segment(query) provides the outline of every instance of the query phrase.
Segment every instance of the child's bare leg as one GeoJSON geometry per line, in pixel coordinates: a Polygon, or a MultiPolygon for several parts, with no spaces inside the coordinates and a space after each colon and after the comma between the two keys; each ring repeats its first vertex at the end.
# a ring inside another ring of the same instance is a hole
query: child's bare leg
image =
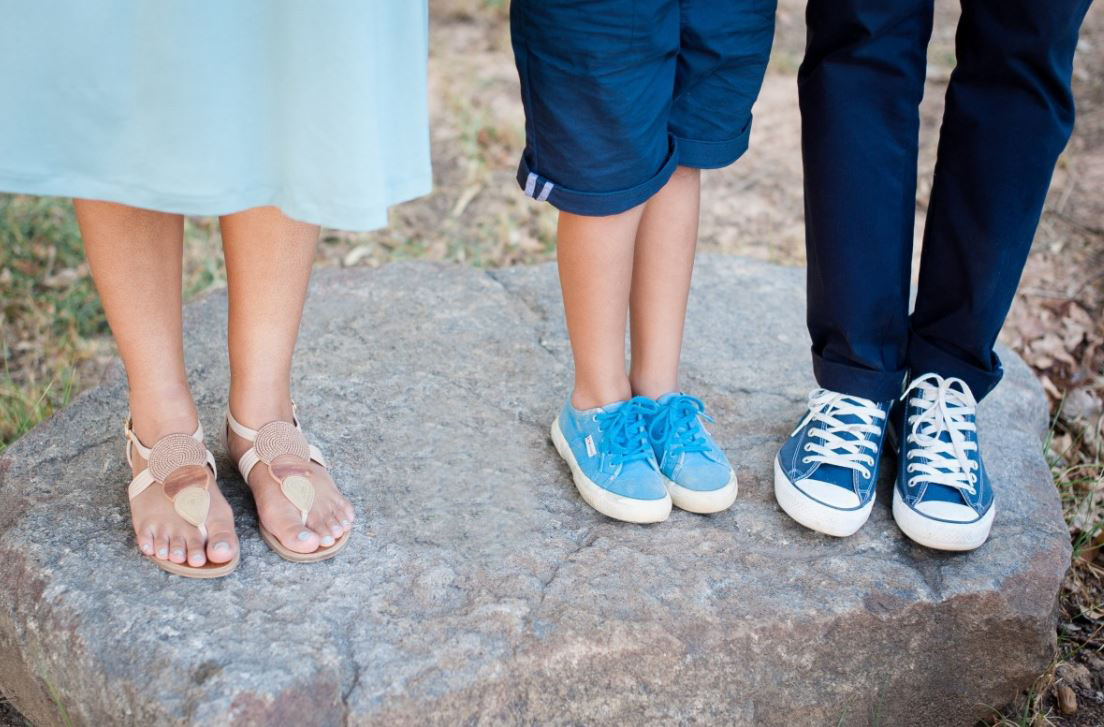
{"type": "MultiPolygon", "coordinates": [[[[80,200],[74,201],[91,271],[128,376],[130,410],[136,436],[149,447],[170,433],[192,434],[197,426],[197,416],[184,369],[181,307],[182,217],[108,202],[80,200]]],[[[140,549],[147,554],[193,566],[230,561],[238,549],[231,508],[216,488],[212,488],[206,548],[196,528],[179,517],[159,487],[151,487],[131,501],[133,521],[140,549]]],[[[145,462],[135,453],[135,473],[145,467],[145,462]]]]}
{"type": "MultiPolygon", "coordinates": [[[[292,421],[290,385],[291,364],[319,233],[317,226],[291,220],[273,206],[248,210],[221,218],[229,297],[229,350],[231,371],[230,408],[236,420],[254,430],[273,420],[292,421]]],[[[317,493],[305,528],[297,508],[281,493],[280,485],[264,467],[254,467],[249,479],[261,521],[290,550],[307,554],[330,544],[348,530],[354,517],[352,506],[339,492],[325,469],[312,463],[317,493]]],[[[231,456],[238,458],[251,446],[246,440],[231,433],[230,442],[231,456]]]]}
{"type": "Polygon", "coordinates": [[[700,170],[680,166],[663,188],[646,203],[636,237],[631,296],[631,378],[632,394],[656,398],[679,389],[678,375],[684,323],[698,232],[700,197],[700,170]]]}
{"type": "Polygon", "coordinates": [[[582,216],[563,212],[559,216],[557,257],[567,325],[575,363],[575,382],[571,402],[576,409],[588,409],[631,398],[632,392],[625,369],[625,330],[633,272],[634,245],[644,205],[619,214],[601,217],[582,216]]]}

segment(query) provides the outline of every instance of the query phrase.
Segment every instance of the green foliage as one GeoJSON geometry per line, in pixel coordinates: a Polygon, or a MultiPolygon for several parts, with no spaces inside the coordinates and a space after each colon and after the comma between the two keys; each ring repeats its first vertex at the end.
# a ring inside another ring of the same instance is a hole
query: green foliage
{"type": "Polygon", "coordinates": [[[71,204],[54,199],[0,195],[0,390],[0,451],[46,416],[69,402],[78,384],[76,366],[88,349],[86,341],[104,336],[108,332],[106,320],[87,270],[80,236],[71,204]]]}

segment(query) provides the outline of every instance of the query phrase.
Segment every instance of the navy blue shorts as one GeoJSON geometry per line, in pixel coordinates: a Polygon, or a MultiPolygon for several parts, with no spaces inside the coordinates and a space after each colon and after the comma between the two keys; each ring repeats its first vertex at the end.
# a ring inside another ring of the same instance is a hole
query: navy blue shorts
{"type": "Polygon", "coordinates": [[[676,167],[719,168],[734,162],[747,149],[751,125],[751,109],[761,86],[772,43],[776,0],[512,0],[511,9],[512,40],[526,115],[526,146],[518,171],[518,182],[528,195],[574,214],[599,216],[620,213],[646,201],[665,184],[676,167]]]}

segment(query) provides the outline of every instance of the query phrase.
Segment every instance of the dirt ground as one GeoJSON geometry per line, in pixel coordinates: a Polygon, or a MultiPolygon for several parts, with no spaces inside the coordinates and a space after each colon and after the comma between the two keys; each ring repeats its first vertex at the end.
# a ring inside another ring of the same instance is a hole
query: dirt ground
{"type": "MultiPolygon", "coordinates": [[[[1003,340],[1021,353],[1039,374],[1050,396],[1055,424],[1049,451],[1077,553],[1062,597],[1059,660],[1028,694],[1003,710],[1003,724],[1104,725],[1104,565],[1102,524],[1104,508],[1101,422],[1104,417],[1104,67],[1104,9],[1099,1],[1090,13],[1082,33],[1074,77],[1079,112],[1075,134],[1056,171],[1045,212],[1003,340]],[[1079,704],[1073,716],[1063,716],[1056,696],[1068,688],[1079,704]]],[[[513,177],[523,140],[522,117],[506,22],[506,0],[431,0],[430,86],[435,194],[394,208],[388,230],[365,234],[325,231],[318,258],[319,265],[379,265],[392,260],[416,258],[497,266],[553,260],[555,212],[520,195],[513,177]]],[[[74,390],[92,385],[113,351],[102,316],[97,319],[86,266],[54,250],[80,250],[70,207],[63,201],[44,208],[0,204],[0,227],[23,225],[28,243],[28,256],[0,265],[0,333],[4,334],[3,363],[9,385],[37,403],[11,437],[49,413],[53,395],[45,384],[64,373],[74,390]],[[77,311],[73,325],[56,326],[57,312],[77,311]]],[[[795,76],[804,45],[803,1],[780,0],[775,49],[756,113],[751,149],[737,165],[704,175],[701,249],[796,265],[804,263],[801,169],[795,76]]],[[[916,211],[917,241],[923,223],[945,90],[953,62],[957,3],[937,0],[937,24],[929,50],[928,82],[922,112],[920,179],[916,211]]],[[[213,220],[195,219],[187,224],[186,289],[192,294],[221,284],[223,274],[217,227],[213,220]]],[[[0,727],[18,723],[0,699],[0,727]]]]}

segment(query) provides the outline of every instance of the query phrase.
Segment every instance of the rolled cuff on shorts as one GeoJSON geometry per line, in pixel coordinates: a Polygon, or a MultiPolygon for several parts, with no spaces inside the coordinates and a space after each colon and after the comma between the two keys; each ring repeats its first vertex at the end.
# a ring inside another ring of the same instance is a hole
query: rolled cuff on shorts
{"type": "Polygon", "coordinates": [[[717,169],[729,166],[741,157],[748,150],[752,123],[750,118],[739,135],[731,139],[722,141],[702,141],[676,136],[676,146],[678,153],[678,165],[700,169],[717,169]]]}
{"type": "Polygon", "coordinates": [[[526,195],[538,201],[546,201],[561,211],[587,216],[607,216],[621,213],[646,202],[666,184],[680,162],[679,150],[673,138],[668,155],[660,170],[650,178],[630,188],[608,192],[584,192],[565,187],[541,175],[538,170],[531,168],[526,154],[522,156],[517,175],[517,181],[526,195]]]}

